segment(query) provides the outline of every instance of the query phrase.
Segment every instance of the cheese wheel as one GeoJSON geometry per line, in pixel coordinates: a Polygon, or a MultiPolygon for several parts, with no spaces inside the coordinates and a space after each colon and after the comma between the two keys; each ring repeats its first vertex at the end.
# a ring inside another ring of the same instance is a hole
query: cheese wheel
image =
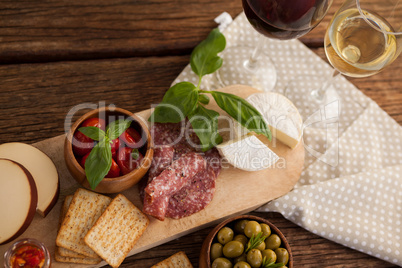
{"type": "Polygon", "coordinates": [[[57,201],[59,190],[59,181],[57,169],[51,159],[44,153],[38,149],[28,144],[16,142],[6,143],[0,145],[0,158],[10,159],[24,166],[31,174],[35,182],[38,193],[38,197],[37,212],[43,216],[46,216],[47,214],[53,207],[57,201]]]}
{"type": "Polygon", "coordinates": [[[32,175],[21,165],[13,161],[5,159],[0,159],[0,240],[0,244],[5,244],[22,234],[28,227],[34,217],[38,199],[36,186],[32,175]]]}

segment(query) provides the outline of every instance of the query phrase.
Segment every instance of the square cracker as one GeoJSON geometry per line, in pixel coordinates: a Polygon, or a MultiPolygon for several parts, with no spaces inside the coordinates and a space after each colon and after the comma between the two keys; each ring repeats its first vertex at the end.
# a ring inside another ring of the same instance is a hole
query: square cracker
{"type": "MultiPolygon", "coordinates": [[[[100,257],[92,258],[86,256],[75,252],[71,250],[56,246],[55,255],[55,260],[59,262],[75,263],[88,264],[97,264],[101,262],[101,258],[100,257]]],[[[68,210],[70,205],[73,198],[73,195],[70,195],[66,196],[64,201],[62,207],[60,215],[59,230],[61,226],[61,225],[68,210]]]]}
{"type": "Polygon", "coordinates": [[[162,261],[151,267],[152,268],[193,268],[193,267],[186,254],[182,251],[180,251],[166,259],[162,261]]]}
{"type": "Polygon", "coordinates": [[[62,256],[56,251],[54,255],[55,260],[58,262],[68,263],[81,264],[94,265],[100,263],[101,259],[99,258],[92,258],[88,257],[82,258],[72,257],[68,257],[62,256]]]}
{"type": "Polygon", "coordinates": [[[94,226],[90,229],[85,237],[85,241],[90,248],[92,249],[112,267],[119,267],[127,255],[148,226],[149,220],[145,214],[144,214],[123,195],[119,193],[113,200],[96,222],[94,226]]]}
{"type": "Polygon", "coordinates": [[[111,201],[112,198],[102,195],[80,188],[75,192],[72,200],[61,226],[56,239],[56,245],[65,248],[92,258],[97,258],[98,256],[94,251],[85,244],[84,239],[86,234],[107,207],[111,201]]]}

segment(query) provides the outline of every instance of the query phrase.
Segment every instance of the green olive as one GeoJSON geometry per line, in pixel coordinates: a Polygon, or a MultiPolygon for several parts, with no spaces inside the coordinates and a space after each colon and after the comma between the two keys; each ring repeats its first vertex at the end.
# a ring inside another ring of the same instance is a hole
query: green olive
{"type": "Polygon", "coordinates": [[[242,243],[238,241],[229,241],[228,243],[224,245],[223,250],[223,255],[228,258],[234,258],[238,257],[243,253],[244,249],[244,247],[242,243]]]}
{"type": "Polygon", "coordinates": [[[245,252],[243,254],[238,257],[237,257],[233,259],[233,263],[235,263],[235,264],[242,261],[245,262],[247,261],[247,256],[245,252]]]}
{"type": "Polygon", "coordinates": [[[261,266],[262,262],[262,255],[260,250],[256,249],[251,249],[247,254],[247,262],[249,263],[251,267],[256,268],[261,266]]]}
{"type": "Polygon", "coordinates": [[[240,234],[236,235],[233,239],[234,241],[238,241],[242,243],[244,247],[246,247],[248,240],[246,236],[242,234],[240,234]]]}
{"type": "Polygon", "coordinates": [[[255,248],[260,250],[261,251],[265,249],[266,247],[266,245],[264,241],[263,241],[256,247],[255,248]]]}
{"type": "Polygon", "coordinates": [[[246,219],[237,221],[236,222],[234,226],[234,230],[238,233],[244,233],[244,230],[245,226],[248,222],[248,220],[244,220],[246,219]]]}
{"type": "Polygon", "coordinates": [[[269,237],[271,234],[271,230],[268,224],[262,223],[260,224],[261,228],[262,233],[263,231],[263,236],[269,237]]]}
{"type": "Polygon", "coordinates": [[[272,262],[276,262],[277,258],[276,254],[273,250],[269,249],[264,249],[266,250],[261,251],[263,259],[265,257],[267,261],[268,259],[270,263],[272,262]]]}
{"type": "Polygon", "coordinates": [[[271,234],[265,241],[266,247],[268,249],[274,250],[278,248],[281,244],[281,240],[279,236],[275,234],[271,234]]]}
{"type": "Polygon", "coordinates": [[[237,262],[234,266],[234,268],[251,268],[251,267],[248,263],[244,261],[239,261],[241,262],[237,262]]]}
{"type": "Polygon", "coordinates": [[[234,236],[234,233],[232,229],[228,227],[224,227],[218,232],[217,237],[218,241],[223,245],[224,245],[230,241],[232,241],[234,236]]]}
{"type": "Polygon", "coordinates": [[[277,262],[279,263],[283,263],[285,265],[288,263],[289,259],[289,255],[288,251],[284,248],[277,248],[275,251],[275,252],[277,256],[277,262]]]}
{"type": "Polygon", "coordinates": [[[211,260],[214,261],[215,259],[223,256],[223,245],[219,243],[213,243],[211,247],[210,254],[211,260]]]}
{"type": "Polygon", "coordinates": [[[233,266],[233,264],[228,259],[220,257],[220,258],[215,259],[212,264],[212,268],[232,268],[233,266]]]}
{"type": "Polygon", "coordinates": [[[247,237],[251,238],[254,234],[255,237],[260,231],[261,233],[261,228],[260,224],[256,221],[249,221],[246,225],[244,229],[244,233],[247,237]]]}

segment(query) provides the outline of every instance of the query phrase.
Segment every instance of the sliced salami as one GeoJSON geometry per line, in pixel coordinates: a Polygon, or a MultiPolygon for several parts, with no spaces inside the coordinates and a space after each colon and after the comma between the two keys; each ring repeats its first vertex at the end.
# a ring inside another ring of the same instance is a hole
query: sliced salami
{"type": "Polygon", "coordinates": [[[209,166],[212,168],[215,173],[215,177],[218,177],[220,173],[221,170],[222,160],[218,151],[215,147],[211,149],[204,153],[204,156],[207,161],[209,166]]]}
{"type": "Polygon", "coordinates": [[[204,158],[198,154],[191,152],[193,153],[188,153],[173,162],[172,165],[165,169],[160,175],[156,177],[149,183],[145,189],[146,194],[150,195],[151,197],[156,198],[162,196],[170,196],[180,190],[187,182],[190,179],[196,174],[206,168],[206,162],[204,158]]]}
{"type": "Polygon", "coordinates": [[[172,163],[175,150],[172,146],[165,145],[165,146],[158,147],[154,149],[154,153],[150,169],[149,170],[149,176],[148,174],[149,179],[148,182],[150,182],[153,178],[157,176],[172,163]]]}
{"type": "Polygon", "coordinates": [[[180,159],[179,158],[182,156],[188,153],[196,151],[186,143],[182,141],[173,145],[174,151],[174,160],[180,159]]]}
{"type": "Polygon", "coordinates": [[[212,168],[208,167],[199,173],[190,180],[187,185],[183,187],[180,191],[170,197],[168,207],[166,213],[166,217],[177,219],[185,217],[193,214],[205,208],[209,204],[213,197],[215,190],[215,174],[212,168]]]}
{"type": "Polygon", "coordinates": [[[188,120],[183,121],[178,123],[153,123],[150,130],[152,139],[154,140],[154,144],[156,148],[160,146],[167,145],[180,147],[184,144],[188,147],[192,149],[192,151],[199,151],[199,147],[200,141],[198,137],[195,133],[190,124],[188,120]]]}
{"type": "Polygon", "coordinates": [[[144,201],[143,212],[158,219],[159,220],[163,221],[165,218],[166,213],[168,206],[170,197],[168,196],[162,196],[155,199],[156,198],[151,198],[149,195],[145,194],[144,201]]]}
{"type": "Polygon", "coordinates": [[[142,180],[139,186],[141,198],[144,200],[143,212],[156,218],[163,221],[165,217],[177,219],[191,215],[203,209],[209,204],[213,197],[215,190],[215,180],[219,175],[221,168],[221,158],[217,149],[214,148],[206,152],[200,152],[200,142],[187,120],[176,124],[170,123],[165,124],[157,123],[153,124],[151,128],[151,134],[155,142],[154,158],[149,173],[148,179],[142,180]]]}
{"type": "Polygon", "coordinates": [[[170,145],[171,146],[177,143],[184,138],[184,131],[182,131],[182,127],[185,123],[186,122],[181,122],[179,123],[153,123],[150,130],[153,141],[156,148],[160,146],[166,145],[170,145]]]}

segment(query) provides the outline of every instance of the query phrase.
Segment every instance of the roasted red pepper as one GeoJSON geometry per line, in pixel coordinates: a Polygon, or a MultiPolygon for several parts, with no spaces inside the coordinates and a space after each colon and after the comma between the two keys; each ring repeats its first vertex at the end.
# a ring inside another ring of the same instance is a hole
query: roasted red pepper
{"type": "Polygon", "coordinates": [[[11,263],[13,268],[25,267],[26,268],[42,268],[45,260],[45,255],[42,249],[39,248],[33,245],[22,245],[21,247],[17,248],[14,254],[11,258],[11,263]]]}
{"type": "Polygon", "coordinates": [[[122,147],[119,152],[117,160],[117,163],[123,175],[130,173],[131,171],[136,169],[140,166],[143,159],[142,155],[137,149],[133,149],[128,147],[122,147]]]}

